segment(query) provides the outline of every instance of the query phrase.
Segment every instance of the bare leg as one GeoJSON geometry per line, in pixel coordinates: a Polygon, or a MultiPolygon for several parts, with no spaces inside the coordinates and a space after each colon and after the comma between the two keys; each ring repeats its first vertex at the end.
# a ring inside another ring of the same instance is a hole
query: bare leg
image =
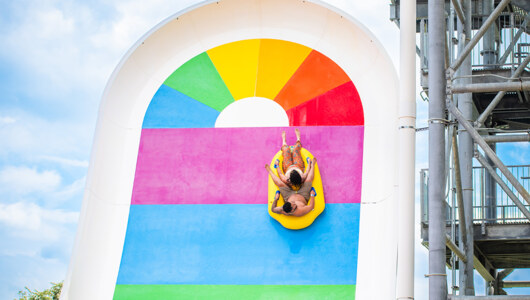
{"type": "Polygon", "coordinates": [[[304,161],[301,155],[301,152],[302,146],[300,141],[297,141],[296,145],[295,145],[293,150],[292,155],[293,164],[300,168],[303,172],[305,167],[304,161]]]}
{"type": "Polygon", "coordinates": [[[293,159],[293,164],[297,165],[303,172],[304,170],[304,163],[303,159],[301,155],[301,151],[302,145],[300,139],[300,133],[299,129],[295,129],[295,132],[297,137],[297,141],[294,147],[292,155],[293,159]]]}
{"type": "Polygon", "coordinates": [[[301,137],[299,129],[297,129],[299,128],[295,129],[295,133],[297,138],[297,142],[301,141],[301,137]]]}
{"type": "Polygon", "coordinates": [[[293,158],[289,147],[286,142],[286,135],[284,130],[282,133],[282,148],[281,146],[282,153],[282,157],[283,159],[282,164],[282,168],[283,172],[285,172],[289,166],[293,164],[293,158]]]}

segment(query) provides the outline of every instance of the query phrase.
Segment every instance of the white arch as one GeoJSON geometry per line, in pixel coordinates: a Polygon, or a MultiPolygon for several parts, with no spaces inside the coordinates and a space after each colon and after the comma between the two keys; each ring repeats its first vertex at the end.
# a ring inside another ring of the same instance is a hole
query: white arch
{"type": "Polygon", "coordinates": [[[365,115],[362,199],[358,260],[357,299],[393,299],[395,292],[396,241],[396,222],[397,110],[398,84],[396,73],[387,54],[369,31],[347,14],[317,1],[281,0],[224,0],[220,1],[206,1],[176,14],[159,24],[140,39],[125,56],[113,73],[102,97],[78,231],[70,264],[61,299],[110,299],[113,295],[120,262],[127,223],[142,123],[149,101],[166,78],[184,62],[208,49],[233,41],[255,38],[267,38],[287,40],[315,49],[336,62],[349,76],[357,88],[361,98],[365,115]]]}

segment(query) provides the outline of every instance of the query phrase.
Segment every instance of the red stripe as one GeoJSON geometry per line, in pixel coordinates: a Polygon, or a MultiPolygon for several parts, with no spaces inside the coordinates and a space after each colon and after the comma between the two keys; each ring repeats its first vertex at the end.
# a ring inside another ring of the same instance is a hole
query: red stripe
{"type": "Polygon", "coordinates": [[[364,116],[362,104],[358,93],[353,83],[350,81],[287,111],[289,121],[291,126],[328,126],[339,125],[343,126],[352,125],[364,125],[364,116]]]}

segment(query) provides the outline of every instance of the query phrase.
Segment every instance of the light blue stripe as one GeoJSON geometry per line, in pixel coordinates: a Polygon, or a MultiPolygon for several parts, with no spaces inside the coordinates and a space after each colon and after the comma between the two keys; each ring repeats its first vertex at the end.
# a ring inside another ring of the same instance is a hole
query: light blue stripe
{"type": "Polygon", "coordinates": [[[131,205],[125,242],[117,284],[232,284],[295,285],[306,284],[327,285],[356,284],[356,277],[360,204],[327,204],[325,210],[312,225],[305,229],[296,231],[286,229],[268,215],[266,204],[226,204],[224,205],[131,205]]]}
{"type": "Polygon", "coordinates": [[[143,128],[209,128],[213,127],[220,112],[163,84],[153,97],[144,117],[143,128]]]}

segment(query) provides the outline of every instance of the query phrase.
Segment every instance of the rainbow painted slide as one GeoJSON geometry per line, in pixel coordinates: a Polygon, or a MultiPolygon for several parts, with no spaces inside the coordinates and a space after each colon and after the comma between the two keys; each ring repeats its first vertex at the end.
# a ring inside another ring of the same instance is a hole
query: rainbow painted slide
{"type": "Polygon", "coordinates": [[[228,43],[199,54],[178,68],[160,87],[151,101],[144,119],[127,228],[114,299],[335,299],[354,298],[357,279],[357,258],[360,209],[364,122],[362,104],[354,84],[340,67],[328,57],[305,46],[281,40],[255,39],[228,43]],[[326,210],[306,229],[295,231],[286,229],[267,214],[267,173],[263,167],[281,147],[281,131],[286,130],[289,142],[294,143],[294,129],[287,127],[265,127],[215,128],[215,123],[221,111],[236,101],[254,97],[262,97],[278,103],[286,112],[290,125],[301,129],[303,146],[317,156],[326,197],[326,210]]]}

